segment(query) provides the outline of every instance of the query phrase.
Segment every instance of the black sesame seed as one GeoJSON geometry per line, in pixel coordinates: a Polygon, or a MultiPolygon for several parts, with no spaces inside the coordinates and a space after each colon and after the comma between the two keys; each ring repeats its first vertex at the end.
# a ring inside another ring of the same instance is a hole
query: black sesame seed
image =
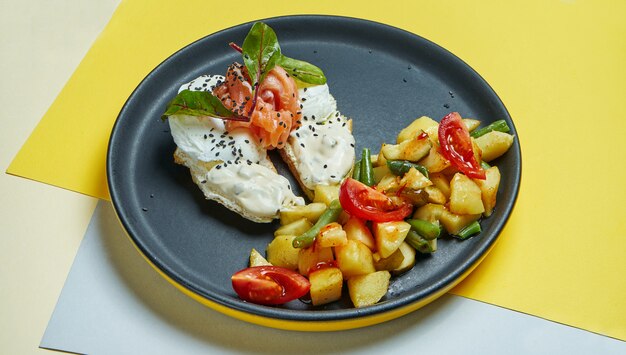
{"type": "Polygon", "coordinates": [[[304,102],[306,101],[306,98],[304,98],[300,99],[304,102]]]}
{"type": "Polygon", "coordinates": [[[221,165],[218,165],[217,164],[216,169],[220,170],[218,169],[221,169],[221,165]]]}
{"type": "Polygon", "coordinates": [[[149,210],[146,208],[142,208],[143,209],[141,210],[145,212],[149,210]]]}
{"type": "Polygon", "coordinates": [[[205,133],[204,138],[205,139],[209,138],[208,137],[205,133]]]}
{"type": "Polygon", "coordinates": [[[204,184],[208,181],[206,180],[202,180],[201,183],[204,184]]]}
{"type": "Polygon", "coordinates": [[[327,164],[326,163],[323,167],[325,170],[327,168],[327,164]]]}
{"type": "Polygon", "coordinates": [[[337,176],[333,175],[330,175],[331,178],[335,178],[337,176]]]}
{"type": "Polygon", "coordinates": [[[305,148],[305,145],[302,143],[300,143],[300,146],[302,146],[302,148],[305,148]]]}
{"type": "Polygon", "coordinates": [[[245,143],[248,144],[250,143],[248,139],[244,140],[245,143]]]}
{"type": "Polygon", "coordinates": [[[307,88],[305,87],[303,91],[306,92],[307,92],[307,88]]]}
{"type": "Polygon", "coordinates": [[[277,117],[281,117],[280,113],[278,112],[276,113],[277,117]]]}
{"type": "Polygon", "coordinates": [[[403,82],[407,83],[406,82],[408,81],[404,78],[403,77],[403,82]]]}

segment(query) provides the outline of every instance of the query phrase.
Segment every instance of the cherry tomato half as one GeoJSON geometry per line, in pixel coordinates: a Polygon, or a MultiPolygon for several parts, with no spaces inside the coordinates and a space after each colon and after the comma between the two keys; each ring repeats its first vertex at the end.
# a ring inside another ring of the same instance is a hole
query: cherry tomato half
{"type": "Polygon", "coordinates": [[[452,112],[444,117],[439,124],[438,135],[440,146],[440,151],[445,158],[450,161],[453,166],[470,178],[482,179],[483,181],[486,178],[485,173],[475,158],[472,144],[468,129],[463,122],[460,115],[456,112],[452,112]]]}
{"type": "Polygon", "coordinates": [[[231,278],[233,288],[239,297],[243,300],[258,304],[271,305],[283,304],[306,295],[309,291],[310,287],[310,283],[305,277],[294,271],[285,268],[274,266],[256,266],[241,270],[234,274],[231,278]]]}
{"type": "Polygon", "coordinates": [[[397,205],[386,195],[360,182],[351,178],[347,178],[340,187],[339,200],[344,210],[352,216],[363,219],[378,222],[397,221],[403,219],[412,213],[412,205],[408,203],[397,205]]]}

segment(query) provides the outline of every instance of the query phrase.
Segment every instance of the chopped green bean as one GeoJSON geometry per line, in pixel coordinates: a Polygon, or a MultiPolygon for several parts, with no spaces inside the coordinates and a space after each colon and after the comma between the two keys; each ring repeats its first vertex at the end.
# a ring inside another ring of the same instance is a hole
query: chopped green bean
{"type": "Polygon", "coordinates": [[[508,133],[510,130],[505,120],[498,120],[487,126],[483,128],[475,130],[470,134],[472,138],[477,138],[483,135],[492,131],[496,131],[508,133]]]}
{"type": "Polygon", "coordinates": [[[410,169],[412,167],[416,169],[426,177],[429,178],[429,174],[427,168],[419,164],[404,160],[388,160],[387,165],[389,169],[394,175],[401,176],[407,173],[410,169]]]}
{"type": "Polygon", "coordinates": [[[375,183],[373,176],[373,170],[371,160],[371,156],[369,148],[364,148],[362,152],[361,162],[360,171],[361,169],[360,178],[361,182],[368,186],[373,186],[375,183]]]}
{"type": "Polygon", "coordinates": [[[360,181],[361,173],[361,160],[359,160],[355,162],[352,175],[352,178],[358,181],[360,181]]]}
{"type": "Polygon", "coordinates": [[[410,219],[406,221],[411,225],[412,230],[416,231],[419,235],[428,240],[436,239],[440,235],[441,231],[440,226],[436,224],[423,220],[417,219],[410,219]]]}
{"type": "Polygon", "coordinates": [[[410,230],[405,239],[407,243],[421,253],[426,254],[434,252],[437,250],[437,239],[428,240],[419,235],[416,231],[410,230]]]}
{"type": "Polygon", "coordinates": [[[310,246],[314,243],[315,239],[322,228],[326,225],[337,220],[343,210],[339,201],[340,200],[333,200],[328,207],[313,226],[309,230],[297,237],[293,240],[292,244],[294,248],[305,248],[310,246]]]}
{"type": "Polygon", "coordinates": [[[479,221],[475,221],[470,224],[462,229],[456,236],[460,239],[466,239],[473,235],[481,232],[481,227],[479,221]]]}

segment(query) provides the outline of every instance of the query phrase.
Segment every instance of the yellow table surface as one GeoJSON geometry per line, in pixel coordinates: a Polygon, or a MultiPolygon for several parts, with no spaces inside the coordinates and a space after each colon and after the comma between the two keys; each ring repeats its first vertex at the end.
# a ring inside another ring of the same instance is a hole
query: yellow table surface
{"type": "Polygon", "coordinates": [[[333,14],[369,19],[402,28],[438,43],[464,60],[487,80],[505,103],[516,124],[523,155],[523,179],[517,206],[496,247],[489,256],[453,293],[559,322],[626,341],[626,217],[621,206],[626,200],[626,169],[622,161],[626,155],[626,124],[622,114],[626,109],[626,2],[608,1],[521,1],[517,2],[413,1],[392,1],[376,6],[353,0],[340,2],[242,1],[234,8],[231,2],[126,0],[122,2],[107,26],[9,167],[6,172],[108,200],[104,171],[108,136],[117,114],[132,91],[153,68],[178,49],[206,35],[237,24],[257,19],[290,14],[333,14]]]}

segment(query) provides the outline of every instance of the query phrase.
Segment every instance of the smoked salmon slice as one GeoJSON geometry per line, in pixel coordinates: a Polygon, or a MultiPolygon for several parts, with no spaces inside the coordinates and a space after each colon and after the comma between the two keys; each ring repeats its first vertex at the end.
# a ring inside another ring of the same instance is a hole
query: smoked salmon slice
{"type": "MultiPolygon", "coordinates": [[[[300,105],[297,86],[295,82],[281,66],[275,66],[267,75],[259,87],[259,92],[256,104],[248,122],[236,121],[227,121],[226,126],[229,131],[238,127],[246,127],[251,129],[259,139],[264,148],[268,149],[281,148],[286,144],[291,130],[299,127],[301,118],[300,105]]],[[[224,106],[238,115],[247,117],[252,108],[253,102],[252,85],[245,66],[238,63],[234,63],[228,67],[224,83],[215,88],[213,94],[221,100],[224,106]]]]}

